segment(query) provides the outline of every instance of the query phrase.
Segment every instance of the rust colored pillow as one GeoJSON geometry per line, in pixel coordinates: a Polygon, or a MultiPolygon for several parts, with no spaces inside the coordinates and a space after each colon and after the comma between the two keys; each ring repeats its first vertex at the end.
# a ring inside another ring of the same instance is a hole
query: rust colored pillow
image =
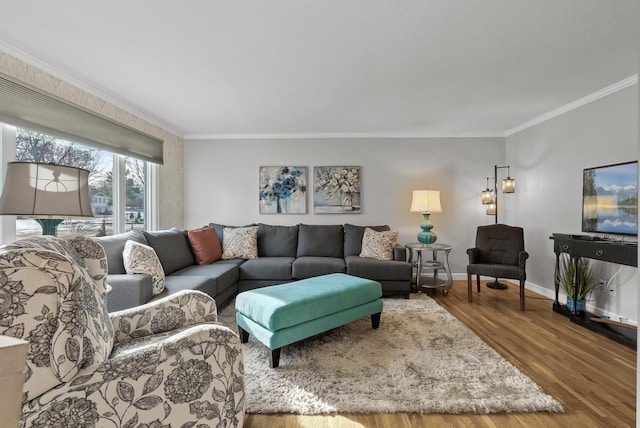
{"type": "Polygon", "coordinates": [[[188,231],[188,236],[197,264],[201,265],[213,263],[213,262],[221,259],[222,255],[222,248],[219,240],[214,228],[210,227],[207,227],[202,229],[188,231]]]}

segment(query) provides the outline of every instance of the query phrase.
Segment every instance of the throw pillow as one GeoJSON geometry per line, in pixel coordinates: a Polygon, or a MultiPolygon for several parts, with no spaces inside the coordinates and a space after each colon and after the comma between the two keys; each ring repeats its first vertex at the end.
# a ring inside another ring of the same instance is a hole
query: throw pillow
{"type": "Polygon", "coordinates": [[[253,226],[251,227],[243,227],[233,228],[225,227],[223,230],[223,250],[222,259],[233,259],[237,258],[246,259],[254,259],[258,257],[257,252],[257,234],[258,226],[253,226]]]}
{"type": "Polygon", "coordinates": [[[156,295],[164,291],[165,285],[165,275],[160,262],[153,248],[149,246],[128,239],[125,245],[123,252],[123,260],[126,273],[131,274],[149,274],[152,278],[153,294],[156,295]]]}
{"type": "Polygon", "coordinates": [[[222,258],[222,247],[214,228],[210,227],[188,231],[188,236],[197,264],[202,265],[212,263],[222,258]]]}
{"type": "Polygon", "coordinates": [[[360,257],[369,258],[380,260],[393,260],[393,251],[396,245],[399,232],[398,230],[388,231],[381,231],[379,232],[367,227],[364,232],[360,257]]]}

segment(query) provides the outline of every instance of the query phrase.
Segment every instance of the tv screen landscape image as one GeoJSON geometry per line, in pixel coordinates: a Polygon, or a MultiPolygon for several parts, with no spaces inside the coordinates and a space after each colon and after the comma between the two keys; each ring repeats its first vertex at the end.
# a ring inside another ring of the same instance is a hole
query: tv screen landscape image
{"type": "Polygon", "coordinates": [[[638,195],[638,161],[583,169],[583,199],[582,232],[621,235],[638,235],[637,199],[638,195]]]}

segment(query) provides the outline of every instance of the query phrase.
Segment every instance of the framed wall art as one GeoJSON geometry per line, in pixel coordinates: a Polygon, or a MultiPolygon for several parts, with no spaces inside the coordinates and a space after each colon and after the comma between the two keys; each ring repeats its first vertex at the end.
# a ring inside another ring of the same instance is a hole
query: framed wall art
{"type": "Polygon", "coordinates": [[[306,203],[307,183],[306,179],[307,175],[307,168],[294,166],[263,166],[259,168],[259,214],[305,214],[307,211],[306,203]]]}
{"type": "Polygon", "coordinates": [[[358,166],[319,166],[313,168],[314,180],[313,196],[314,212],[320,214],[325,213],[352,214],[361,212],[361,168],[358,166]]]}

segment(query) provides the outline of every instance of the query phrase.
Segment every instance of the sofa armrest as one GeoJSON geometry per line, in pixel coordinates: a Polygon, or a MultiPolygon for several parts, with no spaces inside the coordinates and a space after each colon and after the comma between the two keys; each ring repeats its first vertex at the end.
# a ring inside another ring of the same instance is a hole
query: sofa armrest
{"type": "Polygon", "coordinates": [[[111,292],[107,295],[107,307],[109,312],[114,312],[146,304],[153,296],[152,276],[144,274],[115,274],[107,276],[107,282],[112,288],[111,292]]]}
{"type": "Polygon", "coordinates": [[[156,334],[195,324],[217,321],[217,309],[215,300],[205,293],[193,290],[184,290],[161,299],[133,308],[109,314],[114,328],[116,342],[122,342],[132,339],[156,334]]]}
{"type": "Polygon", "coordinates": [[[407,258],[406,247],[403,246],[398,244],[394,249],[393,254],[394,252],[394,260],[399,261],[407,261],[407,258]]]}

